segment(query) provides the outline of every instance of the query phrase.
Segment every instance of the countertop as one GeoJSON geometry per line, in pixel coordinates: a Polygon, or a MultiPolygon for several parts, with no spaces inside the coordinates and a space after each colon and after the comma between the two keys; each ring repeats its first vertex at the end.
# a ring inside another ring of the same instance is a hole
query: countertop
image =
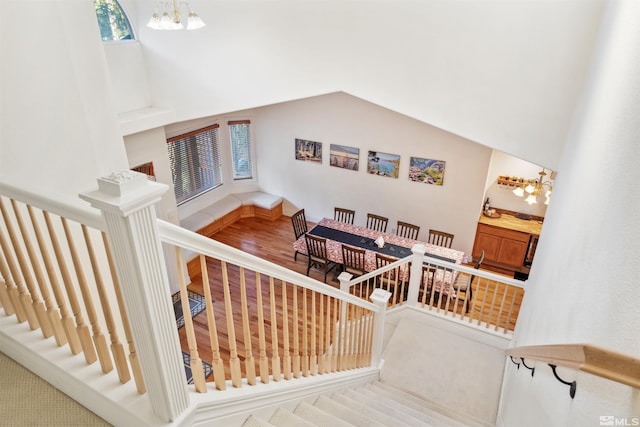
{"type": "Polygon", "coordinates": [[[500,218],[491,218],[481,214],[479,219],[479,223],[527,233],[534,235],[540,235],[542,224],[540,221],[534,220],[525,220],[517,218],[513,215],[505,213],[502,213],[500,218]]]}

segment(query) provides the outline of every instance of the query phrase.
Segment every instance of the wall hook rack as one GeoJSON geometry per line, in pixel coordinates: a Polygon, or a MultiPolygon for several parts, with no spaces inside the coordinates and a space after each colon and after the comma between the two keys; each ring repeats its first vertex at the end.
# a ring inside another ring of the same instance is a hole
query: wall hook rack
{"type": "Polygon", "coordinates": [[[531,371],[531,376],[534,377],[535,367],[530,367],[526,365],[525,360],[524,358],[521,358],[521,362],[523,366],[531,371]]]}
{"type": "Polygon", "coordinates": [[[514,363],[517,367],[518,370],[520,367],[520,362],[516,362],[513,357],[514,356],[510,356],[510,358],[513,364],[514,363]]]}
{"type": "Polygon", "coordinates": [[[569,393],[572,400],[575,396],[577,385],[576,381],[570,382],[568,382],[564,380],[559,377],[556,371],[557,366],[552,364],[549,364],[553,372],[553,373],[557,380],[566,385],[570,385],[570,389],[569,393]]]}

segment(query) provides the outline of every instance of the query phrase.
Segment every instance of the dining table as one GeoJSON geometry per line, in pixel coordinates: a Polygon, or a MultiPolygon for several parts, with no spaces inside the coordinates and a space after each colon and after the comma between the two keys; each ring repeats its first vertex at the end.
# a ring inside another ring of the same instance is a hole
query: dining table
{"type": "MultiPolygon", "coordinates": [[[[376,253],[399,259],[412,255],[411,248],[418,243],[426,248],[426,255],[441,260],[457,264],[466,263],[470,261],[469,255],[462,251],[450,248],[435,245],[425,242],[406,238],[389,233],[381,232],[357,225],[342,222],[328,218],[323,218],[307,233],[326,239],[327,258],[339,265],[343,263],[342,254],[342,244],[365,249],[365,271],[370,272],[376,270],[376,253]],[[375,241],[381,237],[384,241],[384,245],[380,248],[375,241]]],[[[458,271],[440,268],[434,278],[436,290],[448,293],[458,271]]],[[[304,234],[292,244],[295,250],[301,253],[308,254],[304,234]]]]}

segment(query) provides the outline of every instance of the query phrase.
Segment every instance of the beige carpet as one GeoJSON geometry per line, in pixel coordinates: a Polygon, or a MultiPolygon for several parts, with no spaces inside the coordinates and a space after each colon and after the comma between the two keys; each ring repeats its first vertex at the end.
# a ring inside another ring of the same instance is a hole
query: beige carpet
{"type": "Polygon", "coordinates": [[[0,352],[0,427],[45,426],[49,427],[76,426],[88,427],[97,426],[111,426],[107,422],[46,382],[5,355],[0,352]]]}

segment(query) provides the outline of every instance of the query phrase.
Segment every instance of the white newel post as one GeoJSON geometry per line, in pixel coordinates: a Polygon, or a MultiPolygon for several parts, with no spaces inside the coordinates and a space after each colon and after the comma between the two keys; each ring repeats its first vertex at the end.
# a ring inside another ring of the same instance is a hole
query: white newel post
{"type": "Polygon", "coordinates": [[[407,297],[407,303],[412,306],[417,306],[418,304],[419,290],[421,282],[422,270],[426,249],[424,245],[416,244],[411,249],[413,253],[411,263],[410,278],[407,297]]]}
{"type": "Polygon", "coordinates": [[[171,292],[157,225],[154,205],[168,189],[166,185],[148,181],[146,175],[126,170],[98,180],[98,190],[79,195],[101,211],[106,220],[108,236],[124,297],[125,308],[130,319],[133,337],[135,342],[148,395],[155,414],[165,421],[172,421],[189,406],[189,400],[181,352],[171,300],[171,292]]]}
{"type": "Polygon", "coordinates": [[[374,333],[372,345],[372,356],[371,365],[380,367],[384,334],[384,326],[387,303],[392,294],[384,289],[376,288],[370,296],[371,301],[377,306],[379,310],[375,315],[374,322],[374,333]]]}
{"type": "MultiPolygon", "coordinates": [[[[342,271],[338,277],[340,285],[340,290],[348,294],[350,290],[350,282],[353,276],[349,273],[342,271]]],[[[346,324],[347,314],[347,308],[346,304],[342,304],[342,307],[340,317],[340,325],[344,328],[346,324]]]]}

